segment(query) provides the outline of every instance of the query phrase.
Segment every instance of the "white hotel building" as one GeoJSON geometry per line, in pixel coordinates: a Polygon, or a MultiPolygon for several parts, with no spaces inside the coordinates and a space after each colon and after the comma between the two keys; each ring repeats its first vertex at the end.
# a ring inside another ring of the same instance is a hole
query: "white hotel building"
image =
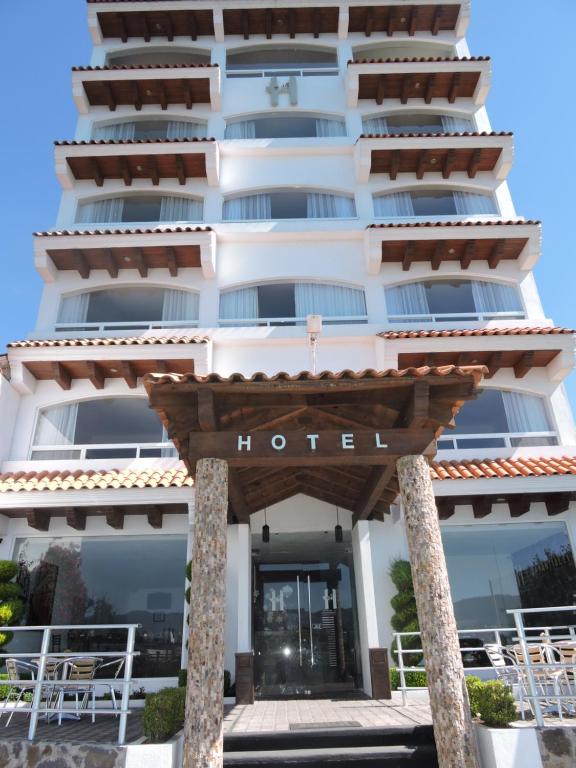
{"type": "MultiPolygon", "coordinates": [[[[491,60],[470,55],[465,36],[470,14],[469,0],[378,0],[211,0],[88,0],[88,21],[94,44],[90,65],[73,68],[72,88],[79,115],[73,140],[55,142],[55,171],[63,191],[54,229],[34,235],[34,259],[45,285],[36,323],[27,340],[9,344],[0,379],[0,513],[0,556],[20,562],[28,624],[141,623],[134,675],[152,687],[176,676],[181,665],[186,560],[191,547],[195,491],[145,394],[141,378],[146,372],[295,373],[311,366],[305,319],[312,313],[324,317],[316,354],[318,371],[480,363],[488,366],[480,397],[464,406],[453,430],[443,433],[432,469],[457,620],[462,629],[509,626],[508,607],[573,604],[576,590],[576,436],[563,381],[574,365],[574,336],[554,325],[542,306],[532,271],[541,253],[540,225],[517,214],[506,181],[513,162],[513,136],[493,130],[485,105],[491,82],[491,60]]],[[[371,688],[368,648],[391,647],[390,563],[407,554],[401,506],[350,509],[339,505],[339,485],[318,481],[247,505],[231,501],[228,531],[226,666],[234,675],[234,653],[254,650],[256,694],[274,695],[371,688]]],[[[63,649],[115,642],[71,631],[59,641],[63,649]]]]}

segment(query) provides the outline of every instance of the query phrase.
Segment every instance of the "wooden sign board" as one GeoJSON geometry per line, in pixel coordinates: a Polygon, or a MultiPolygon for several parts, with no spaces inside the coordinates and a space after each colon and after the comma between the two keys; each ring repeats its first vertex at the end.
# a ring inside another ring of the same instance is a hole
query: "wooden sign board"
{"type": "Polygon", "coordinates": [[[371,430],[360,429],[356,430],[321,430],[274,432],[270,431],[236,432],[190,432],[189,457],[192,462],[202,458],[218,458],[227,460],[231,466],[280,466],[349,465],[368,465],[387,464],[399,456],[424,453],[433,439],[432,431],[425,429],[409,429],[371,430]]]}

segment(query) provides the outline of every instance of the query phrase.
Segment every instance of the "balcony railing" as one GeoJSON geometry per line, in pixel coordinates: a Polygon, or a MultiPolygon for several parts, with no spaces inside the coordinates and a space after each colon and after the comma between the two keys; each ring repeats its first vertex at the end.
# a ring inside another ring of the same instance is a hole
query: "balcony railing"
{"type": "Polygon", "coordinates": [[[512,432],[465,434],[452,436],[444,434],[437,444],[438,450],[489,448],[498,448],[505,447],[509,448],[544,445],[557,445],[558,439],[555,431],[539,431],[537,432],[512,432]]]}
{"type": "MultiPolygon", "coordinates": [[[[292,326],[305,326],[307,322],[307,317],[274,317],[270,318],[250,318],[220,319],[218,324],[222,327],[253,327],[292,326]]],[[[323,317],[323,321],[324,325],[367,323],[368,319],[367,315],[347,316],[323,317]]]]}
{"type": "Polygon", "coordinates": [[[39,454],[66,454],[60,458],[64,460],[78,459],[83,460],[87,459],[126,458],[145,458],[172,457],[176,456],[176,450],[171,442],[152,442],[148,443],[123,443],[89,444],[51,445],[34,445],[31,450],[31,460],[38,460],[58,460],[59,456],[48,456],[39,454]]]}
{"type": "Polygon", "coordinates": [[[401,323],[444,322],[471,322],[486,321],[496,319],[502,320],[525,319],[525,312],[521,311],[501,311],[497,312],[446,313],[412,314],[409,315],[397,314],[388,314],[388,322],[392,323],[397,322],[401,323]]]}
{"type": "Polygon", "coordinates": [[[55,327],[55,332],[95,332],[112,331],[135,330],[141,331],[155,329],[178,328],[198,328],[199,320],[180,320],[176,321],[158,320],[157,321],[95,322],[61,323],[57,323],[55,327]]]}
{"type": "Polygon", "coordinates": [[[337,76],[339,73],[338,65],[327,67],[309,67],[303,66],[300,68],[278,68],[248,69],[237,69],[231,68],[226,70],[226,77],[233,78],[254,78],[277,77],[289,77],[293,76],[298,77],[321,76],[337,76]]]}

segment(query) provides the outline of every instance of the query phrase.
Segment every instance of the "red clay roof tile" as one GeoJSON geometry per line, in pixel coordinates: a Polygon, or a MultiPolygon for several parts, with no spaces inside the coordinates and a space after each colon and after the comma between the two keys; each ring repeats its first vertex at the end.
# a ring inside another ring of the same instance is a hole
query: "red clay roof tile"
{"type": "Polygon", "coordinates": [[[534,327],[530,328],[524,327],[510,328],[491,328],[469,329],[435,330],[384,331],[376,334],[381,338],[388,340],[399,340],[419,338],[476,337],[507,336],[548,335],[572,335],[576,333],[574,330],[560,327],[534,327]]]}

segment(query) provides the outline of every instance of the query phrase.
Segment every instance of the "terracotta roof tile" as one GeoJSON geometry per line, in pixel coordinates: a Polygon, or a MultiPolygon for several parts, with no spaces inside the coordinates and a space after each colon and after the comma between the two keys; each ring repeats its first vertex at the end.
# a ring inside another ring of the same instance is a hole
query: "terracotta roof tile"
{"type": "Polygon", "coordinates": [[[381,338],[388,340],[399,340],[419,338],[475,337],[508,336],[553,335],[574,335],[576,331],[570,329],[559,327],[533,327],[531,328],[523,327],[509,328],[491,328],[469,329],[439,330],[420,330],[386,331],[376,334],[381,338]]]}
{"type": "Polygon", "coordinates": [[[508,226],[539,225],[542,223],[538,220],[496,220],[492,221],[440,221],[385,223],[373,223],[367,226],[367,229],[398,228],[429,227],[429,228],[438,227],[467,227],[490,226],[508,226]]]}
{"type": "Polygon", "coordinates": [[[71,71],[78,72],[102,71],[103,72],[121,70],[170,69],[168,70],[187,68],[218,68],[220,64],[214,63],[188,63],[186,64],[150,64],[128,65],[94,66],[73,66],[71,71]]]}
{"type": "Polygon", "coordinates": [[[564,475],[576,475],[576,456],[564,456],[562,457],[526,458],[512,458],[460,461],[456,460],[431,462],[432,480],[463,479],[478,479],[512,477],[530,477],[564,475]]]}
{"type": "Polygon", "coordinates": [[[204,336],[175,336],[149,337],[145,336],[133,337],[89,338],[57,339],[40,340],[30,339],[11,342],[7,344],[7,348],[49,348],[72,347],[109,346],[148,345],[167,344],[185,344],[204,343],[208,341],[208,337],[204,336]]]}
{"type": "Polygon", "coordinates": [[[201,143],[212,143],[216,141],[214,137],[185,137],[187,138],[163,139],[141,139],[119,140],[84,140],[80,141],[68,140],[54,141],[54,146],[86,146],[109,145],[143,145],[172,144],[201,143]]]}
{"type": "Polygon", "coordinates": [[[41,231],[34,232],[33,235],[37,237],[71,236],[84,235],[112,235],[151,234],[212,232],[212,228],[208,226],[198,226],[196,227],[169,227],[125,229],[84,230],[63,230],[41,231]]]}
{"type": "Polygon", "coordinates": [[[393,58],[352,59],[348,60],[348,66],[355,64],[367,64],[390,63],[399,63],[452,62],[466,62],[470,61],[475,62],[490,61],[490,56],[477,56],[475,57],[408,57],[401,58],[397,57],[393,58]]]}
{"type": "Polygon", "coordinates": [[[193,486],[193,481],[182,464],[173,469],[110,470],[61,470],[0,473],[0,493],[9,492],[55,490],[86,490],[120,488],[128,489],[136,487],[144,488],[193,486]]]}
{"type": "Polygon", "coordinates": [[[454,132],[432,133],[421,132],[411,133],[383,134],[368,134],[362,133],[359,137],[360,140],[365,139],[387,139],[410,138],[433,138],[456,137],[494,137],[492,136],[502,137],[513,136],[513,132],[473,132],[467,131],[465,132],[454,132]]]}

